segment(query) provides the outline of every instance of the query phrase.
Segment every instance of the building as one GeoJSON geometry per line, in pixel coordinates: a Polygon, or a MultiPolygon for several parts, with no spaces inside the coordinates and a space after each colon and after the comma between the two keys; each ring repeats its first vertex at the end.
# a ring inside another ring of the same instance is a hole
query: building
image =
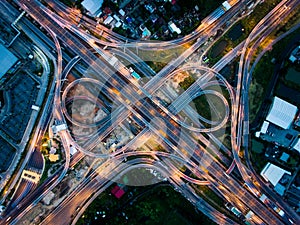
{"type": "Polygon", "coordinates": [[[150,31],[146,26],[142,33],[142,38],[145,39],[150,37],[151,36],[151,32],[150,31]]]}
{"type": "Polygon", "coordinates": [[[261,202],[266,203],[268,199],[266,195],[264,194],[262,194],[260,198],[259,197],[260,201],[263,201],[261,202]]]}
{"type": "Polygon", "coordinates": [[[125,12],[122,8],[121,10],[120,8],[119,13],[121,16],[125,16],[125,12]]]}
{"type": "Polygon", "coordinates": [[[118,27],[117,28],[121,26],[122,24],[123,23],[119,21],[115,23],[114,27],[118,27]]]}
{"type": "Polygon", "coordinates": [[[202,19],[203,24],[205,24],[209,25],[216,21],[218,19],[223,15],[224,15],[225,11],[223,8],[224,7],[219,6],[221,7],[219,7],[215,10],[207,17],[203,20],[202,19]]]}
{"type": "Polygon", "coordinates": [[[289,60],[293,63],[294,63],[298,60],[297,59],[294,55],[290,55],[289,60]]]}
{"type": "Polygon", "coordinates": [[[266,133],[269,126],[269,122],[265,121],[264,122],[261,128],[260,132],[264,134],[266,133]]]}
{"type": "Polygon", "coordinates": [[[35,105],[31,105],[33,106],[31,108],[36,111],[39,111],[40,109],[40,107],[35,105]]]}
{"type": "Polygon", "coordinates": [[[259,137],[261,133],[262,134],[266,134],[269,126],[269,122],[268,121],[264,121],[260,131],[259,131],[255,133],[256,137],[259,137]]]}
{"type": "Polygon", "coordinates": [[[299,46],[295,48],[292,52],[289,58],[289,59],[292,63],[299,62],[300,62],[300,46],[299,46]]]}
{"type": "Polygon", "coordinates": [[[54,126],[56,125],[54,125],[51,127],[54,134],[56,134],[61,131],[66,130],[68,128],[67,125],[68,124],[62,124],[58,125],[54,126]]]}
{"type": "Polygon", "coordinates": [[[77,152],[77,150],[74,146],[70,146],[70,154],[73,155],[77,152]]]}
{"type": "Polygon", "coordinates": [[[223,7],[226,11],[230,9],[231,7],[231,5],[227,2],[229,1],[224,1],[222,4],[223,7]]]}
{"type": "Polygon", "coordinates": [[[53,163],[59,160],[59,155],[57,154],[49,154],[49,158],[50,162],[54,162],[53,163]]]}
{"type": "Polygon", "coordinates": [[[114,15],[113,16],[113,17],[117,22],[121,20],[116,14],[114,15]]]}
{"type": "Polygon", "coordinates": [[[299,112],[297,117],[294,123],[295,126],[299,128],[300,128],[300,112],[299,112]]]}
{"type": "Polygon", "coordinates": [[[291,175],[291,173],[271,163],[267,163],[263,170],[262,170],[260,174],[266,181],[271,183],[275,187],[283,176],[284,174],[288,174],[291,175]]]}
{"type": "Polygon", "coordinates": [[[37,184],[39,181],[41,176],[42,175],[33,171],[27,170],[26,169],[24,170],[23,171],[21,175],[21,178],[23,178],[27,180],[37,184]]]}
{"type": "Polygon", "coordinates": [[[50,150],[49,154],[55,154],[57,150],[55,147],[51,147],[50,150]]]}
{"type": "Polygon", "coordinates": [[[283,152],[280,158],[281,161],[287,162],[290,156],[290,155],[284,152],[283,152]]]}
{"type": "Polygon", "coordinates": [[[120,199],[125,193],[125,191],[117,185],[112,189],[111,193],[117,198],[120,199]]]}
{"type": "Polygon", "coordinates": [[[292,145],[293,149],[299,152],[300,154],[300,138],[296,138],[293,143],[292,145]]]}
{"type": "Polygon", "coordinates": [[[171,20],[168,24],[168,26],[170,30],[172,33],[175,32],[178,34],[182,33],[181,32],[181,30],[175,25],[177,24],[174,24],[171,20]]]}
{"type": "Polygon", "coordinates": [[[8,70],[18,61],[17,57],[10,52],[7,48],[0,43],[0,79],[5,75],[8,70]]]}
{"type": "Polygon", "coordinates": [[[267,117],[266,118],[267,121],[280,127],[283,129],[288,129],[292,123],[294,119],[297,112],[297,107],[275,96],[273,102],[272,106],[267,117]]]}
{"type": "Polygon", "coordinates": [[[102,6],[103,2],[103,0],[84,0],[81,4],[83,7],[93,15],[94,15],[94,16],[99,14],[99,11],[102,6]]]}
{"type": "MultiPolygon", "coordinates": [[[[297,117],[296,115],[298,110],[297,107],[275,96],[273,102],[266,119],[262,125],[260,130],[255,133],[256,137],[260,137],[262,139],[266,141],[285,148],[292,149],[299,134],[299,130],[297,128],[297,117]]],[[[299,149],[300,152],[300,146],[299,149]]]]}
{"type": "Polygon", "coordinates": [[[109,15],[104,21],[103,23],[106,25],[110,24],[113,20],[113,17],[109,15]]]}
{"type": "Polygon", "coordinates": [[[273,164],[269,163],[267,163],[267,164],[264,168],[261,173],[261,175],[266,181],[271,183],[274,187],[274,189],[279,195],[283,196],[286,189],[286,185],[289,181],[291,173],[273,164]]]}
{"type": "Polygon", "coordinates": [[[152,3],[148,3],[150,4],[145,4],[144,6],[146,9],[147,10],[152,14],[156,9],[156,6],[152,3]]]}

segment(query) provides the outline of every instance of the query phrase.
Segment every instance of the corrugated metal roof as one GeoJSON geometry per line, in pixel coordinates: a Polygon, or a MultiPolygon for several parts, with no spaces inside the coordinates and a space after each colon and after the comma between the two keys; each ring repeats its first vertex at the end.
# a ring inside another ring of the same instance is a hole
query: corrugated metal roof
{"type": "Polygon", "coordinates": [[[285,173],[289,174],[290,175],[291,173],[273,164],[269,163],[267,163],[267,164],[264,168],[261,173],[261,175],[265,180],[270,182],[272,185],[276,186],[276,185],[285,173]]]}
{"type": "Polygon", "coordinates": [[[293,121],[295,116],[297,112],[297,107],[277,97],[275,97],[273,102],[272,107],[266,119],[267,120],[272,123],[284,129],[290,128],[289,127],[293,121]]]}

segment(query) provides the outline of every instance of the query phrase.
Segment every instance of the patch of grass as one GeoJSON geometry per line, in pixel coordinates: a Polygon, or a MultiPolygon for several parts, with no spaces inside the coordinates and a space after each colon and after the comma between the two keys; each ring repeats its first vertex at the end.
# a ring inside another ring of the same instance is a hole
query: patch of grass
{"type": "Polygon", "coordinates": [[[207,186],[203,185],[204,186],[199,186],[198,189],[202,196],[203,194],[204,198],[216,205],[220,207],[221,207],[225,204],[224,203],[223,199],[222,199],[212,190],[207,186]]]}
{"type": "Polygon", "coordinates": [[[174,209],[173,211],[169,213],[164,222],[163,225],[192,225],[192,223],[182,216],[178,211],[179,210],[174,209]]]}
{"type": "MultiPolygon", "coordinates": [[[[249,97],[250,113],[249,120],[252,121],[254,120],[261,105],[263,100],[263,98],[257,96],[263,96],[264,90],[263,86],[259,83],[257,82],[255,78],[253,78],[249,90],[249,97]]],[[[270,74],[272,74],[271,72],[270,74]]]]}
{"type": "Polygon", "coordinates": [[[299,162],[296,158],[292,157],[290,157],[287,162],[290,167],[295,167],[299,162]]]}
{"type": "Polygon", "coordinates": [[[155,185],[157,186],[139,187],[138,188],[128,187],[127,194],[130,190],[135,196],[114,213],[113,209],[107,211],[107,219],[103,218],[95,219],[97,215],[96,211],[100,211],[104,207],[108,206],[108,203],[115,202],[114,207],[120,206],[121,202],[128,200],[125,196],[124,199],[117,200],[114,196],[109,196],[105,193],[101,194],[101,198],[97,198],[87,210],[84,215],[84,218],[80,218],[77,224],[90,224],[117,225],[121,224],[140,225],[140,224],[151,225],[161,224],[162,225],[193,225],[200,224],[213,225],[214,223],[200,212],[196,213],[194,206],[187,201],[182,195],[175,191],[169,186],[155,185]]]}
{"type": "Polygon", "coordinates": [[[60,0],[61,2],[70,7],[76,7],[74,6],[79,7],[81,7],[81,2],[83,2],[83,0],[74,0],[76,1],[72,0],[60,0]]]}
{"type": "Polygon", "coordinates": [[[179,85],[182,89],[187,90],[195,81],[195,79],[191,76],[189,76],[185,78],[184,81],[180,82],[179,85]]]}
{"type": "Polygon", "coordinates": [[[280,2],[280,0],[272,0],[268,1],[265,1],[257,6],[256,7],[250,15],[242,19],[228,30],[210,49],[208,52],[208,56],[210,59],[212,64],[216,63],[219,59],[220,59],[228,52],[233,48],[235,47],[241,42],[250,34],[252,30],[260,20],[280,2]],[[216,46],[219,46],[219,44],[225,41],[227,42],[227,46],[223,51],[222,53],[217,55],[213,54],[213,51],[216,51],[216,46]],[[240,36],[237,38],[231,39],[230,36],[231,36],[233,31],[234,31],[238,28],[235,27],[241,27],[244,29],[240,36]]]}
{"type": "Polygon", "coordinates": [[[251,157],[251,161],[253,166],[257,172],[258,173],[260,173],[267,163],[268,162],[265,158],[263,153],[255,153],[252,149],[251,157]]]}
{"type": "Polygon", "coordinates": [[[51,166],[50,162],[48,158],[44,157],[45,159],[45,165],[44,170],[39,182],[41,185],[48,177],[48,171],[51,167],[51,166]]]}
{"type": "Polygon", "coordinates": [[[157,73],[164,68],[167,64],[168,63],[156,62],[147,61],[146,63],[157,73]]]}
{"type": "Polygon", "coordinates": [[[264,149],[264,145],[260,142],[254,139],[252,139],[252,151],[258,154],[262,153],[264,149]]]}
{"type": "Polygon", "coordinates": [[[285,79],[287,86],[292,87],[294,87],[294,89],[299,89],[300,87],[300,64],[298,69],[297,66],[298,65],[292,65],[288,64],[287,73],[286,71],[285,79]]]}
{"type": "Polygon", "coordinates": [[[215,58],[219,56],[226,48],[228,44],[228,41],[224,40],[219,41],[216,45],[215,44],[211,50],[210,55],[210,57],[215,58]]]}

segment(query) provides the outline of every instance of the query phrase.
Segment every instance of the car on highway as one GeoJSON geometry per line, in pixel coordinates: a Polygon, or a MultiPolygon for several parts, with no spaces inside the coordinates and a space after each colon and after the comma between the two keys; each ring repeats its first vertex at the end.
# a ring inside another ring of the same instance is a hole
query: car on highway
{"type": "Polygon", "coordinates": [[[203,62],[207,63],[209,60],[209,58],[205,55],[204,54],[202,58],[203,62]]]}

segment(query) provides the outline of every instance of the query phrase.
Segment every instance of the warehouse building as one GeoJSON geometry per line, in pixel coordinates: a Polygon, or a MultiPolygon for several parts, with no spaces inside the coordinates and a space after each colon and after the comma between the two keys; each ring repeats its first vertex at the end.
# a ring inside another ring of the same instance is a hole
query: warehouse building
{"type": "Polygon", "coordinates": [[[4,46],[0,43],[0,79],[5,75],[8,70],[18,61],[17,57],[13,54],[4,46]]]}
{"type": "Polygon", "coordinates": [[[262,169],[261,175],[266,181],[271,183],[275,187],[283,176],[286,173],[290,175],[291,173],[271,163],[267,163],[263,170],[262,169]]]}
{"type": "Polygon", "coordinates": [[[263,170],[262,169],[261,175],[266,181],[271,183],[274,187],[274,189],[279,195],[283,196],[286,189],[285,185],[289,180],[289,178],[291,174],[290,172],[283,169],[271,163],[267,163],[263,170]]]}

